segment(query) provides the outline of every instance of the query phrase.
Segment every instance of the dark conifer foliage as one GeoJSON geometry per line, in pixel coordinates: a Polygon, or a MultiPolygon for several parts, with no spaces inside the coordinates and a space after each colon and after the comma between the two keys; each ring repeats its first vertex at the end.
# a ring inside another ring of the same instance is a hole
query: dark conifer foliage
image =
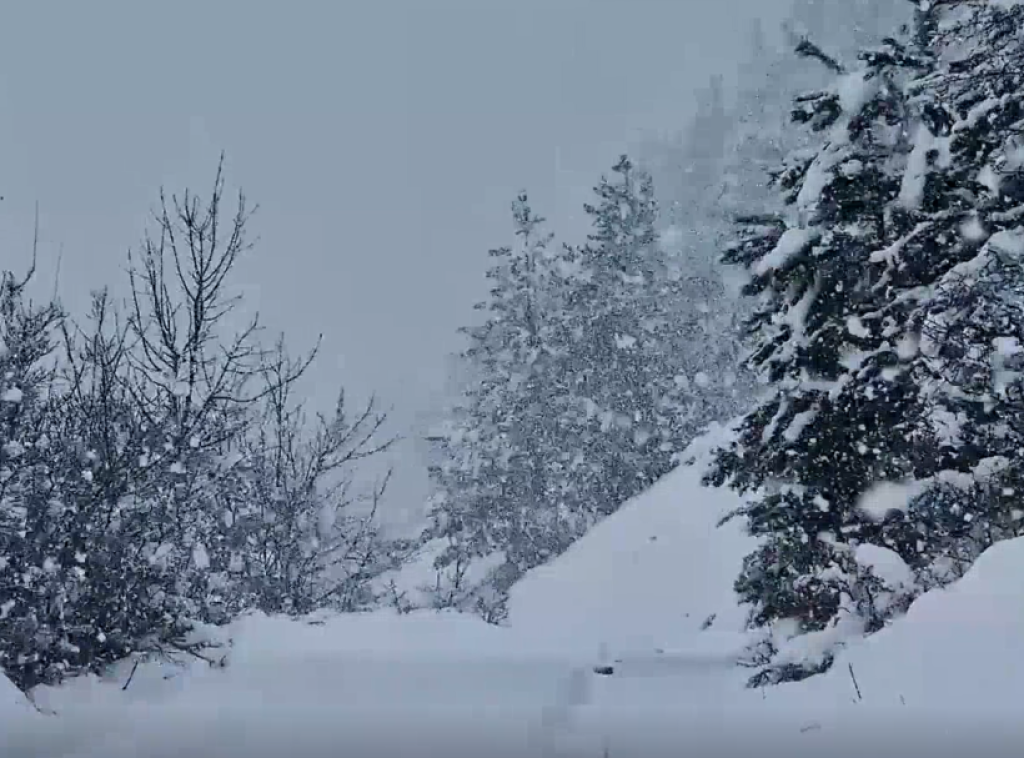
{"type": "MultiPolygon", "coordinates": [[[[951,526],[970,507],[993,515],[1000,510],[989,481],[995,459],[1013,446],[1015,363],[1021,271],[1015,258],[1018,199],[1012,196],[1020,112],[1018,67],[1021,9],[951,2],[920,4],[913,29],[863,53],[850,69],[805,40],[796,52],[826,64],[838,75],[833,86],[797,97],[791,120],[818,137],[818,146],[792,153],[771,177],[783,203],[783,213],[741,218],[741,238],[725,251],[725,262],[746,267],[752,277],[745,291],[760,302],[747,327],[756,342],[750,362],[772,386],[773,395],[745,418],[739,440],[720,454],[709,481],[757,495],[737,513],[764,542],[746,561],[736,589],[753,606],[751,624],[771,631],[759,659],[773,664],[753,682],[800,678],[828,666],[842,627],[873,631],[906,603],[914,588],[887,586],[876,567],[877,549],[915,571],[922,581],[936,578],[936,560],[966,533],[951,526]],[[795,662],[783,649],[794,634],[811,634],[823,641],[809,657],[795,662]],[[906,497],[879,511],[877,489],[905,484],[906,497]]],[[[1009,524],[1008,513],[994,523],[1009,524]]]]}

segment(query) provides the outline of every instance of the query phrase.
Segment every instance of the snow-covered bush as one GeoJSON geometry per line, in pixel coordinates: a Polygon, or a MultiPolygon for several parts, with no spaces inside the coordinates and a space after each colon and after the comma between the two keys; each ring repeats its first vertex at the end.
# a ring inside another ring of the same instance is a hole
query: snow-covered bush
{"type": "Polygon", "coordinates": [[[131,654],[174,649],[199,654],[208,642],[192,633],[196,624],[225,623],[247,609],[303,614],[325,607],[357,611],[378,603],[371,579],[405,559],[404,549],[382,536],[373,507],[349,514],[349,507],[380,500],[383,484],[364,494],[353,486],[354,466],[391,445],[381,434],[386,418],[372,401],[351,417],[342,395],[330,415],[307,416],[291,394],[316,352],[292,361],[280,342],[274,350],[261,345],[257,319],[229,331],[239,300],[230,290],[230,274],[247,247],[246,226],[249,216],[242,196],[232,217],[227,216],[221,171],[205,204],[187,192],[183,198],[162,198],[155,233],[130,255],[129,301],[122,307],[106,292],[95,293],[88,319],[76,324],[53,305],[35,309],[23,300],[24,285],[7,275],[0,286],[0,668],[24,689],[84,670],[95,670],[131,654]]]}

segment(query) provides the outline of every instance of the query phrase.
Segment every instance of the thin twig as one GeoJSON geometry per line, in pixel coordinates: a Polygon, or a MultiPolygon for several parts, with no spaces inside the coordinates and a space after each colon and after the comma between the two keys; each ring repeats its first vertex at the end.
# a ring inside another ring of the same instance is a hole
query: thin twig
{"type": "Polygon", "coordinates": [[[122,691],[126,691],[131,683],[136,672],[140,664],[141,659],[136,659],[132,668],[130,674],[122,688],[122,691]]]}
{"type": "Polygon", "coordinates": [[[849,673],[854,686],[858,702],[863,700],[862,694],[853,669],[852,663],[849,663],[848,666],[849,673]]]}

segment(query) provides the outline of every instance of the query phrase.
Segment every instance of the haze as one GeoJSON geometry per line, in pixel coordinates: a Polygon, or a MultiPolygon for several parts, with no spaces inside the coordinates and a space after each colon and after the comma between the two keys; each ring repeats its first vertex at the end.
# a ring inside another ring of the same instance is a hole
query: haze
{"type": "MultiPolygon", "coordinates": [[[[0,20],[0,243],[4,268],[29,262],[36,202],[40,212],[40,287],[52,287],[61,257],[60,298],[80,314],[91,288],[123,282],[124,253],[140,239],[160,188],[208,190],[219,151],[227,152],[228,180],[261,206],[252,229],[261,239],[239,275],[269,327],[286,331],[295,348],[310,346],[321,330],[326,336],[322,355],[307,384],[315,404],[328,403],[341,382],[358,398],[374,391],[393,408],[393,431],[414,436],[437,403],[445,372],[445,355],[460,346],[456,329],[472,317],[472,303],[485,292],[486,249],[509,241],[508,203],[519,189],[528,188],[537,208],[563,236],[579,237],[580,207],[600,173],[640,138],[684,129],[695,89],[736,66],[751,18],[777,19],[790,0],[380,0],[273,3],[183,0],[172,3],[106,1],[9,3],[0,20]]],[[[419,518],[427,479],[409,441],[396,449],[396,477],[388,503],[391,519],[419,518]]]]}

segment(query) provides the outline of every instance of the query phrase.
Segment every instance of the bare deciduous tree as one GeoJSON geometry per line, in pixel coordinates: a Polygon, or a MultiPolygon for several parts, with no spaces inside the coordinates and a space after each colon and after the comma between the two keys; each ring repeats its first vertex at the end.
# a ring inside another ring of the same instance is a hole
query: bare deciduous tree
{"type": "Polygon", "coordinates": [[[205,657],[193,633],[197,623],[225,623],[249,608],[296,614],[323,608],[358,610],[376,602],[370,581],[405,557],[402,542],[385,540],[374,517],[389,477],[364,492],[355,467],[390,448],[395,439],[383,435],[386,416],[373,398],[352,417],[340,392],[331,414],[307,413],[295,389],[317,354],[316,347],[296,359],[290,356],[282,339],[265,346],[258,316],[242,318],[242,298],[232,291],[231,275],[250,246],[245,230],[251,215],[242,193],[228,215],[222,162],[207,202],[188,192],[181,199],[161,193],[155,232],[128,255],[129,298],[122,310],[106,290],[93,294],[91,310],[82,325],[67,318],[56,304],[33,307],[23,297],[27,280],[0,276],[0,666],[23,688],[104,666],[125,656],[174,650],[205,657]]]}

